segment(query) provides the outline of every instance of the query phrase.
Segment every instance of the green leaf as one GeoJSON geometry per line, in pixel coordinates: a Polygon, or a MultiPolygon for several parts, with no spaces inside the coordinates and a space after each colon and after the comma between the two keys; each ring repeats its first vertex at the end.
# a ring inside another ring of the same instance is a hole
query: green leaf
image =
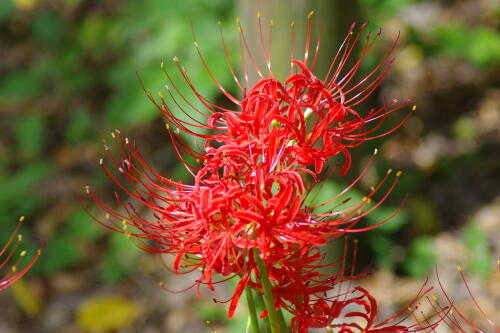
{"type": "Polygon", "coordinates": [[[95,241],[100,236],[104,233],[104,229],[94,221],[91,218],[83,209],[77,208],[74,212],[69,218],[69,222],[66,226],[64,230],[65,234],[81,241],[95,241]]]}
{"type": "Polygon", "coordinates": [[[51,47],[55,45],[61,40],[62,36],[63,28],[60,17],[56,11],[50,10],[45,10],[35,16],[33,23],[33,28],[32,33],[35,38],[41,43],[46,46],[51,47]]]}
{"type": "Polygon", "coordinates": [[[6,23],[10,18],[13,12],[14,12],[14,8],[13,4],[11,0],[3,0],[1,1],[0,2],[0,25],[2,25],[6,23]]]}
{"type": "Polygon", "coordinates": [[[50,275],[54,273],[70,267],[82,257],[81,251],[76,247],[74,242],[71,238],[64,235],[56,235],[45,246],[43,254],[43,259],[37,269],[44,275],[50,275]]]}
{"type": "Polygon", "coordinates": [[[25,99],[34,97],[40,94],[42,86],[41,79],[38,75],[29,70],[22,70],[13,72],[4,77],[2,81],[0,81],[0,97],[19,98],[25,99]]]}
{"type": "Polygon", "coordinates": [[[392,251],[394,247],[394,241],[387,235],[375,232],[371,232],[369,238],[368,237],[371,247],[372,251],[374,251],[374,255],[377,266],[382,268],[389,269],[393,269],[395,265],[395,261],[392,254],[392,251]]]}
{"type": "Polygon", "coordinates": [[[430,237],[424,236],[418,238],[411,244],[409,248],[408,253],[403,263],[403,268],[409,275],[417,277],[423,277],[429,274],[429,273],[433,268],[436,262],[438,257],[435,251],[434,240],[430,237]]]}
{"type": "Polygon", "coordinates": [[[480,229],[474,221],[470,221],[464,228],[464,239],[466,247],[469,249],[468,254],[469,252],[468,270],[477,275],[486,278],[491,272],[492,253],[491,252],[488,245],[489,243],[487,235],[484,231],[480,229]]]}
{"type": "Polygon", "coordinates": [[[45,123],[42,117],[36,113],[33,113],[21,116],[16,119],[15,129],[19,152],[23,158],[31,158],[37,156],[41,151],[44,144],[45,134],[45,123]]]}
{"type": "Polygon", "coordinates": [[[92,122],[92,117],[89,111],[85,109],[79,109],[72,113],[69,123],[66,130],[65,136],[67,143],[75,144],[80,142],[84,140],[91,130],[93,121],[92,122]]]}
{"type": "MultiPolygon", "coordinates": [[[[406,211],[402,208],[397,214],[387,221],[376,228],[377,230],[388,233],[393,233],[401,229],[408,221],[408,216],[406,211]]],[[[398,207],[386,206],[380,206],[365,217],[369,225],[374,225],[384,220],[390,216],[397,211],[398,207]]]]}
{"type": "Polygon", "coordinates": [[[473,32],[471,42],[466,49],[468,57],[472,62],[485,67],[496,65],[500,64],[500,31],[485,27],[479,27],[473,32]]]}
{"type": "Polygon", "coordinates": [[[135,262],[140,252],[140,251],[133,242],[133,241],[122,234],[116,233],[112,233],[110,240],[110,245],[101,263],[101,278],[107,283],[115,284],[121,281],[131,272],[135,269],[135,262]]]}

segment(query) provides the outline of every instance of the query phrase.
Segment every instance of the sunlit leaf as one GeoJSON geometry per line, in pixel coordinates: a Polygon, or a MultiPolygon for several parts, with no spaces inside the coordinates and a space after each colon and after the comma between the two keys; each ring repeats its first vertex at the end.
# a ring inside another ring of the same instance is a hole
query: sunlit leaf
{"type": "Polygon", "coordinates": [[[24,313],[30,317],[35,317],[41,314],[43,308],[43,304],[42,300],[35,290],[21,278],[12,285],[11,290],[14,299],[17,305],[22,309],[24,313]]]}
{"type": "Polygon", "coordinates": [[[87,299],[77,310],[77,323],[80,329],[86,332],[105,332],[119,330],[132,324],[136,319],[140,312],[139,304],[133,301],[123,297],[114,295],[108,296],[98,296],[87,299]]]}
{"type": "Polygon", "coordinates": [[[14,5],[19,9],[24,10],[28,10],[32,9],[37,6],[37,5],[39,2],[39,0],[13,0],[14,5]]]}

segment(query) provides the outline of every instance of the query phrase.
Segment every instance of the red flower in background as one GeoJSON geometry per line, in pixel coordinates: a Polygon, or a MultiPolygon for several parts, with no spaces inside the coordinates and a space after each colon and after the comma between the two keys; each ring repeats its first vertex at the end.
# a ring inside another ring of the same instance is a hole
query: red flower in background
{"type": "MultiPolygon", "coordinates": [[[[244,85],[239,81],[228,59],[228,66],[243,96],[241,100],[228,93],[209,70],[196,42],[196,49],[205,68],[223,94],[236,105],[234,110],[220,107],[200,95],[176,57],[174,60],[186,82],[205,110],[201,110],[182,95],[163,66],[171,87],[167,91],[173,102],[186,117],[180,118],[169,108],[162,93],[158,102],[147,92],[149,98],[163,115],[177,155],[194,178],[191,185],[173,181],[156,173],[143,158],[135,143],[113,131],[112,136],[120,156],[116,157],[107,148],[111,169],[101,160],[102,167],[109,176],[135,203],[122,200],[117,192],[116,197],[121,206],[118,211],[108,207],[87,187],[87,193],[105,210],[107,219],[92,216],[108,228],[134,237],[143,249],[150,252],[169,253],[175,255],[174,272],[185,273],[199,269],[201,273],[195,285],[206,284],[213,289],[215,273],[225,276],[224,280],[235,277],[241,278],[235,290],[229,312],[231,317],[245,286],[251,286],[261,291],[262,287],[251,275],[258,276],[254,248],[264,263],[274,286],[275,306],[287,308],[292,313],[312,313],[310,303],[321,308],[318,296],[330,290],[338,283],[356,277],[343,275],[328,277],[318,272],[319,267],[335,265],[324,260],[317,247],[341,235],[369,230],[377,226],[357,227],[359,220],[380,205],[394,188],[400,173],[396,175],[382,199],[368,207],[369,200],[391,178],[390,171],[363,201],[346,208],[347,199],[339,203],[345,193],[364,175],[365,169],[352,185],[327,202],[314,206],[312,191],[328,173],[325,163],[340,154],[344,158],[340,172],[343,176],[350,168],[350,149],[366,141],[386,135],[399,127],[412,112],[390,131],[376,133],[387,116],[408,104],[394,100],[363,115],[356,109],[381,83],[393,61],[390,57],[393,47],[386,56],[370,73],[360,80],[354,78],[363,60],[380,34],[371,39],[369,32],[361,55],[350,68],[346,64],[367,25],[354,34],[352,27],[332,62],[327,74],[322,80],[313,74],[319,48],[319,42],[312,60],[308,58],[311,38],[311,15],[309,22],[304,58],[298,61],[292,54],[290,75],[284,82],[276,79],[271,69],[269,51],[262,47],[262,53],[267,65],[267,76],[258,68],[239,24],[244,85]],[[261,78],[255,85],[250,86],[245,58],[250,59],[250,65],[261,78]],[[185,141],[181,132],[202,139],[204,144],[193,147],[185,141]],[[198,165],[188,164],[186,156],[198,160],[198,165]],[[117,170],[126,181],[117,179],[113,170],[117,170]],[[182,103],[189,105],[192,111],[183,110],[182,103]]],[[[372,299],[363,303],[373,311],[372,299]]],[[[328,324],[328,313],[321,320],[328,324]]],[[[229,58],[224,44],[225,57],[229,58]]]]}
{"type": "Polygon", "coordinates": [[[26,254],[25,250],[21,251],[19,255],[15,257],[17,248],[22,241],[22,235],[18,233],[21,225],[25,217],[21,217],[17,227],[5,245],[0,250],[0,272],[5,271],[0,277],[0,292],[5,290],[24,275],[29,270],[41,253],[39,249],[31,260],[23,267],[18,267],[22,259],[26,254]]]}

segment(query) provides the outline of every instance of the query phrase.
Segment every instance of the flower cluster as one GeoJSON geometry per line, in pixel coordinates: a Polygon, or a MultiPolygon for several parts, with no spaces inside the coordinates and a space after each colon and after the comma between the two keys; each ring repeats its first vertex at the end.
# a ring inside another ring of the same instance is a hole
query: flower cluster
{"type": "Polygon", "coordinates": [[[18,233],[21,225],[25,217],[21,217],[17,227],[5,245],[0,250],[0,273],[3,269],[7,272],[0,276],[0,292],[5,290],[24,275],[29,270],[41,253],[39,249],[33,257],[24,267],[20,268],[19,265],[22,259],[26,255],[26,251],[22,250],[16,259],[12,258],[14,257],[19,246],[22,241],[22,235],[18,233]]]}
{"type": "MultiPolygon", "coordinates": [[[[312,58],[310,52],[312,19],[309,15],[304,57],[300,60],[292,55],[289,77],[282,81],[277,79],[272,71],[270,51],[265,48],[261,30],[261,43],[267,74],[259,68],[238,20],[244,82],[239,80],[231,63],[221,30],[224,52],[228,66],[241,93],[241,100],[225,90],[207,66],[196,39],[194,45],[204,67],[222,93],[235,107],[230,109],[217,105],[201,95],[176,56],[174,62],[198,101],[193,103],[181,93],[165,66],[161,64],[168,81],[167,94],[183,115],[173,111],[161,92],[157,100],[145,89],[147,96],[162,114],[177,155],[193,178],[192,184],[186,184],[163,177],[153,170],[143,158],[134,142],[114,131],[112,137],[119,153],[118,157],[106,146],[108,158],[99,161],[108,176],[134,201],[123,200],[118,192],[115,197],[122,208],[115,210],[106,205],[87,186],[86,193],[106,211],[106,218],[93,217],[108,228],[134,238],[145,251],[174,254],[173,268],[176,274],[199,271],[200,275],[193,286],[206,285],[213,290],[217,276],[223,276],[222,281],[239,278],[229,309],[229,317],[233,314],[244,290],[265,296],[267,310],[261,316],[276,316],[275,310],[285,309],[293,315],[291,326],[294,331],[305,332],[310,328],[324,328],[341,332],[401,332],[423,330],[434,327],[435,321],[405,326],[399,318],[406,319],[404,311],[387,320],[377,324],[377,305],[370,293],[361,287],[350,288],[350,281],[358,277],[346,264],[346,259],[329,263],[319,247],[340,236],[366,231],[386,222],[393,215],[373,226],[359,226],[360,219],[378,207],[392,191],[400,175],[389,170],[385,176],[361,202],[350,204],[344,194],[359,181],[373,160],[375,152],[365,169],[351,185],[327,202],[314,204],[314,194],[320,190],[321,181],[337,170],[344,176],[350,168],[351,150],[364,142],[389,134],[402,125],[416,108],[408,106],[409,101],[388,100],[384,106],[363,113],[357,108],[382,82],[393,62],[391,55],[394,45],[380,63],[362,78],[356,77],[362,62],[380,35],[380,30],[374,37],[368,33],[360,57],[353,60],[356,46],[364,34],[366,24],[357,30],[352,26],[324,77],[320,78],[313,73],[318,54],[319,40],[312,58]],[[388,130],[380,131],[386,118],[401,109],[407,110],[399,123],[388,130]],[[252,68],[259,77],[258,83],[251,85],[248,73],[252,68]],[[322,273],[327,267],[337,267],[335,275],[322,273]],[[374,205],[371,198],[385,188],[379,199],[374,205]],[[186,141],[186,134],[196,138],[194,146],[186,141]],[[340,292],[343,283],[349,284],[349,288],[340,292]]],[[[415,303],[429,291],[425,291],[416,298],[415,303]]],[[[435,314],[441,314],[446,308],[439,308],[435,314]]]]}

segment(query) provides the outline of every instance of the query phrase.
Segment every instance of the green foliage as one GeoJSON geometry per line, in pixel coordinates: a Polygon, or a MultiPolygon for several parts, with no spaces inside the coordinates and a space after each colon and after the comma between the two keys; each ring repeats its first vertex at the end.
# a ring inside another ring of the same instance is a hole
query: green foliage
{"type": "Polygon", "coordinates": [[[25,99],[35,97],[41,93],[42,86],[42,82],[40,77],[35,73],[31,70],[19,70],[11,73],[2,78],[0,82],[0,97],[9,98],[21,98],[25,99]]]}
{"type": "Polygon", "coordinates": [[[411,4],[416,2],[418,0],[360,0],[364,7],[370,15],[379,15],[383,17],[389,17],[394,15],[401,9],[411,4]]]}
{"type": "Polygon", "coordinates": [[[477,130],[475,125],[474,120],[466,117],[463,117],[454,122],[454,133],[456,138],[463,140],[469,141],[473,139],[476,135],[477,130]]]}
{"type": "Polygon", "coordinates": [[[71,235],[60,234],[49,241],[44,249],[43,262],[38,266],[38,270],[45,275],[50,275],[70,267],[75,264],[78,260],[82,258],[82,254],[75,245],[71,235]]]}
{"type": "Polygon", "coordinates": [[[489,244],[487,235],[484,231],[480,229],[474,221],[470,221],[464,228],[464,238],[465,244],[469,251],[468,271],[484,278],[488,276],[491,272],[491,264],[493,261],[492,255],[488,245],[489,244]]]}
{"type": "Polygon", "coordinates": [[[32,32],[33,36],[37,41],[45,46],[50,47],[54,47],[61,39],[63,35],[62,31],[63,27],[61,20],[57,12],[52,10],[45,10],[36,16],[32,26],[32,32]]]}
{"type": "Polygon", "coordinates": [[[37,210],[43,201],[41,193],[35,190],[36,186],[53,172],[53,164],[46,162],[39,162],[28,164],[14,175],[6,176],[2,177],[1,181],[5,187],[9,189],[8,191],[0,191],[0,215],[6,220],[17,220],[19,213],[29,216],[37,210]]]}
{"type": "Polygon", "coordinates": [[[407,274],[417,277],[424,277],[429,274],[435,265],[438,257],[434,246],[434,242],[432,238],[427,236],[421,236],[414,241],[410,246],[406,257],[403,263],[403,267],[407,274]]]}
{"type": "Polygon", "coordinates": [[[16,133],[17,147],[22,158],[26,159],[34,157],[42,151],[44,142],[45,122],[38,113],[32,113],[19,117],[17,120],[14,128],[16,133]]]}
{"type": "Polygon", "coordinates": [[[437,28],[435,33],[437,39],[436,52],[462,57],[479,66],[486,67],[491,67],[500,63],[500,32],[488,27],[483,27],[471,28],[464,25],[454,24],[447,24],[437,28]]]}
{"type": "Polygon", "coordinates": [[[85,257],[85,248],[89,242],[95,241],[104,231],[96,224],[90,223],[88,215],[82,210],[76,209],[72,214],[60,232],[55,234],[47,243],[43,251],[43,259],[36,268],[44,275],[50,275],[63,270],[70,268],[85,257]]]}
{"type": "Polygon", "coordinates": [[[135,270],[138,256],[140,250],[132,241],[123,234],[113,233],[110,238],[109,248],[102,258],[101,267],[101,278],[107,283],[115,284],[123,280],[128,275],[135,270]]]}
{"type": "Polygon", "coordinates": [[[11,0],[2,0],[4,1],[0,1],[0,25],[2,25],[9,20],[10,16],[11,16],[14,9],[14,7],[11,0]]]}
{"type": "Polygon", "coordinates": [[[70,120],[65,132],[65,140],[71,144],[75,144],[85,140],[87,138],[91,137],[87,135],[92,131],[92,126],[93,116],[88,110],[84,109],[78,109],[71,113],[70,120]]]}

